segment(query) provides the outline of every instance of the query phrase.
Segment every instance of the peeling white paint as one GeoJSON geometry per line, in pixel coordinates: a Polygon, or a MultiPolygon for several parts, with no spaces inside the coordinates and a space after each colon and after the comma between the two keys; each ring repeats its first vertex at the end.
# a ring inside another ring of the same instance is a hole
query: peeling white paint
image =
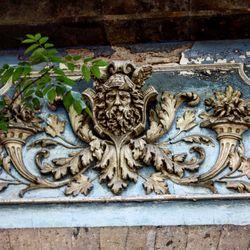
{"type": "Polygon", "coordinates": [[[200,57],[199,58],[193,59],[191,61],[196,64],[201,64],[206,60],[204,58],[200,57]]]}
{"type": "Polygon", "coordinates": [[[194,75],[194,72],[190,71],[180,71],[179,75],[185,75],[183,76],[188,75],[194,75]]]}
{"type": "Polygon", "coordinates": [[[206,70],[206,73],[210,75],[211,75],[211,70],[206,70]]]}
{"type": "Polygon", "coordinates": [[[63,70],[67,70],[68,68],[65,64],[61,63],[59,63],[59,68],[63,70]]]}
{"type": "Polygon", "coordinates": [[[188,64],[189,63],[189,59],[187,58],[186,57],[183,51],[181,54],[180,64],[183,65],[188,64]]]}
{"type": "Polygon", "coordinates": [[[227,60],[225,59],[218,59],[218,60],[213,63],[227,63],[227,60]]]}
{"type": "Polygon", "coordinates": [[[213,61],[213,59],[209,56],[207,56],[206,59],[206,61],[213,61]]]}

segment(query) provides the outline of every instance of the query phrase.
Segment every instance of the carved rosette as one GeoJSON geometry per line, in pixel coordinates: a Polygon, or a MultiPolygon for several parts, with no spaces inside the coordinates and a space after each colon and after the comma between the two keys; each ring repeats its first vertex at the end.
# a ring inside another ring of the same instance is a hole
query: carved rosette
{"type": "Polygon", "coordinates": [[[215,183],[223,183],[229,188],[242,192],[250,192],[250,185],[247,181],[250,177],[250,161],[244,154],[242,139],[243,133],[250,127],[250,102],[241,98],[241,93],[228,86],[224,92],[215,92],[215,98],[205,99],[205,104],[210,111],[201,113],[201,127],[214,130],[217,134],[220,150],[216,162],[207,172],[199,171],[206,157],[205,150],[202,145],[213,146],[213,139],[205,135],[193,134],[192,129],[198,125],[196,121],[195,108],[200,102],[199,96],[193,92],[182,92],[175,95],[166,91],[160,95],[153,87],[143,88],[144,82],[152,73],[152,66],[135,67],[131,62],[112,62],[103,72],[102,77],[94,82],[94,89],[86,89],[82,95],[90,101],[93,116],[92,118],[85,113],[77,114],[72,106],[69,110],[69,118],[74,134],[87,144],[86,148],[69,142],[63,135],[66,121],[61,121],[57,115],[49,114],[46,121],[41,121],[35,113],[23,107],[19,99],[7,113],[11,121],[8,133],[0,132],[0,141],[4,148],[1,156],[3,169],[6,177],[0,179],[0,191],[4,191],[9,185],[19,185],[23,187],[20,191],[20,197],[28,191],[41,188],[57,188],[65,186],[65,194],[75,196],[79,194],[88,195],[93,186],[93,181],[88,175],[88,169],[93,168],[97,169],[99,181],[106,183],[108,188],[115,194],[119,194],[127,187],[131,181],[135,182],[141,177],[144,181],[143,186],[147,194],[153,192],[157,194],[165,194],[169,192],[166,180],[170,180],[180,185],[188,185],[205,187],[215,192],[215,183]],[[46,136],[31,143],[28,147],[41,147],[35,156],[35,163],[41,175],[34,175],[24,163],[22,150],[28,138],[41,132],[45,132],[46,136]],[[49,160],[50,152],[59,145],[71,151],[66,157],[49,160]],[[170,149],[170,145],[181,143],[191,144],[190,153],[175,154],[170,149]],[[148,166],[153,166],[155,170],[150,176],[144,176],[139,170],[148,166]],[[180,117],[176,117],[177,109],[185,103],[188,107],[180,117]],[[151,100],[155,100],[159,95],[158,104],[149,110],[148,105],[151,100]],[[177,130],[175,136],[167,136],[173,127],[177,130]],[[191,160],[188,154],[194,154],[191,160]],[[10,171],[14,168],[18,174],[10,171]]]}

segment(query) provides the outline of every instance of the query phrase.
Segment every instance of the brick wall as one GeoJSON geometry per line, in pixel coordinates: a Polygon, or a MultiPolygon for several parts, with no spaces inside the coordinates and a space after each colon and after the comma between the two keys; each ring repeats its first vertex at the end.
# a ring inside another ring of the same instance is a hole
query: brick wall
{"type": "Polygon", "coordinates": [[[209,250],[213,249],[224,250],[246,250],[250,249],[250,226],[195,226],[187,227],[183,226],[173,227],[142,227],[92,228],[75,228],[53,229],[22,229],[0,230],[0,250],[33,250],[37,249],[42,250],[74,250],[88,250],[92,249],[115,250],[126,249],[130,250],[173,249],[180,250],[184,249],[191,250],[209,250]]]}

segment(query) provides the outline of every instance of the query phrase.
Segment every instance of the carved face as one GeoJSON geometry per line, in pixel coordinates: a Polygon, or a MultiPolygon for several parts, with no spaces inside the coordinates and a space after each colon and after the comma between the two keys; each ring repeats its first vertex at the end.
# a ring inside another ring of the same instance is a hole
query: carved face
{"type": "Polygon", "coordinates": [[[106,94],[106,99],[107,109],[109,109],[114,106],[118,106],[127,107],[129,106],[131,102],[131,98],[130,94],[126,91],[115,89],[114,89],[110,91],[106,94]]]}
{"type": "Polygon", "coordinates": [[[143,102],[142,93],[133,89],[129,90],[116,88],[111,88],[103,93],[99,93],[97,100],[96,116],[99,124],[108,131],[112,133],[117,136],[125,134],[131,131],[137,125],[141,122],[142,118],[143,102]]]}

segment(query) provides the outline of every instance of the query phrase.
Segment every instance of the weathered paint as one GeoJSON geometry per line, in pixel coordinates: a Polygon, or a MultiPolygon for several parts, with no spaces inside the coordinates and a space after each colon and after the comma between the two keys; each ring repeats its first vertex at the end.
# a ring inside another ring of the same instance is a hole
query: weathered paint
{"type": "MultiPolygon", "coordinates": [[[[228,200],[214,201],[183,201],[161,202],[123,203],[101,203],[63,204],[59,205],[54,204],[4,205],[0,205],[0,227],[5,228],[28,227],[65,227],[86,226],[90,227],[101,226],[124,226],[147,225],[190,225],[213,224],[234,224],[241,225],[250,224],[249,200],[236,200],[232,201],[228,200]]],[[[167,90],[176,93],[184,90],[189,91],[197,91],[203,100],[212,95],[215,90],[224,89],[227,84],[230,84],[244,93],[244,98],[250,98],[249,86],[243,81],[236,70],[231,70],[226,72],[220,71],[208,71],[206,74],[194,71],[187,70],[175,72],[155,72],[151,78],[147,81],[147,85],[154,85],[159,92],[167,90]]],[[[171,192],[176,195],[208,194],[211,192],[203,188],[196,188],[181,186],[169,182],[169,188],[171,192]]],[[[43,190],[27,193],[25,199],[46,198],[55,198],[63,197],[63,189],[57,190],[43,190]]],[[[218,144],[215,140],[215,148],[205,146],[207,157],[199,172],[204,172],[212,166],[216,159],[218,152],[218,144]]],[[[105,197],[107,198],[113,196],[104,184],[99,184],[95,179],[94,188],[90,194],[91,198],[105,197]]],[[[144,191],[142,187],[142,178],[135,184],[131,183],[128,188],[122,195],[127,197],[131,197],[137,195],[144,195],[144,191]]],[[[37,171],[34,165],[34,156],[38,149],[36,148],[28,151],[25,147],[24,152],[24,160],[26,165],[31,167],[35,174],[37,171]]],[[[5,192],[0,194],[0,199],[21,199],[17,196],[16,187],[14,186],[5,192]]],[[[64,136],[74,143],[81,143],[73,134],[69,124],[68,123],[64,136]]],[[[55,150],[52,149],[50,159],[57,158],[66,154],[69,151],[59,147],[55,150]]],[[[215,138],[214,132],[196,127],[191,133],[200,133],[210,135],[215,138]]],[[[181,147],[172,147],[175,153],[187,152],[190,147],[180,143],[181,147]]],[[[250,155],[250,147],[249,140],[250,132],[247,132],[244,139],[247,155],[250,155]]],[[[216,186],[221,193],[234,193],[227,190],[219,184],[216,186]]],[[[212,52],[201,55],[201,58],[217,58],[217,54],[211,56],[212,52]]],[[[66,114],[63,109],[59,109],[56,113],[60,114],[61,119],[66,119],[66,114]]],[[[15,58],[3,56],[1,60],[15,63],[15,58]]],[[[149,168],[141,171],[141,174],[147,176],[152,170],[149,168]]],[[[28,144],[36,139],[45,136],[41,134],[30,139],[28,144]]],[[[216,54],[222,52],[223,45],[218,45],[216,54]]],[[[202,102],[198,108],[198,113],[205,109],[202,102]]],[[[172,129],[166,138],[175,134],[174,129],[172,129]]],[[[94,171],[90,171],[90,176],[95,177],[97,173],[94,171]]],[[[199,43],[193,53],[198,49],[203,48],[199,43]]],[[[177,114],[178,117],[183,111],[181,108],[177,114]]],[[[188,52],[192,59],[192,48],[188,52]]],[[[84,88],[88,85],[84,82],[81,87],[84,88]]],[[[230,44],[230,49],[235,46],[230,44]]],[[[241,43],[237,42],[237,46],[241,43]]]]}

